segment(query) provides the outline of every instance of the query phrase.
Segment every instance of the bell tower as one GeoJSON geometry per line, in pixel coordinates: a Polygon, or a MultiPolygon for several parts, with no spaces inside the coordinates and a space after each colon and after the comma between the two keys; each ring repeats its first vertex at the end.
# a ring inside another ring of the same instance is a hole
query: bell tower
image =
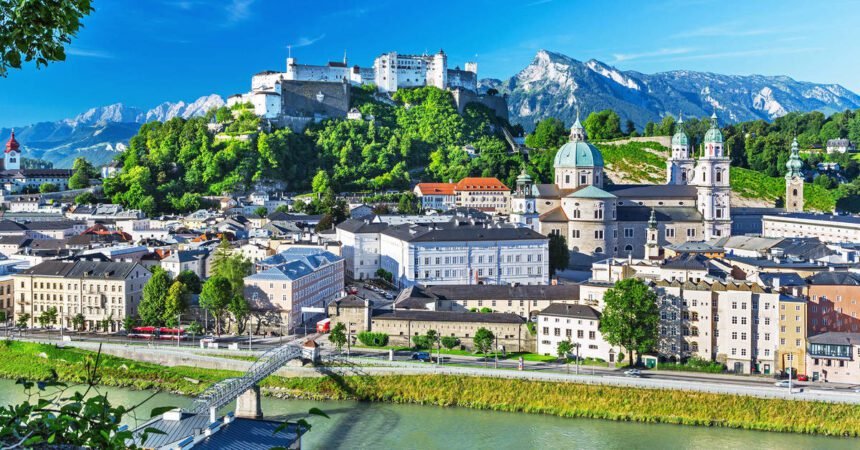
{"type": "Polygon", "coordinates": [[[4,170],[20,170],[20,161],[21,157],[20,150],[20,145],[15,138],[15,134],[13,129],[10,138],[5,145],[4,162],[4,170]]]}
{"type": "Polygon", "coordinates": [[[648,222],[648,226],[646,231],[647,237],[645,248],[644,257],[647,260],[659,259],[660,252],[658,227],[655,210],[652,208],[650,217],[648,222]]]}
{"type": "Polygon", "coordinates": [[[690,154],[690,149],[689,140],[685,132],[683,122],[683,117],[679,113],[679,119],[676,125],[676,131],[672,138],[671,145],[671,154],[667,162],[667,184],[676,185],[683,185],[690,184],[694,175],[694,169],[695,163],[690,154]]]}
{"type": "Polygon", "coordinates": [[[536,202],[534,192],[534,186],[532,178],[528,175],[523,167],[521,173],[516,180],[516,189],[511,198],[511,222],[519,224],[537,231],[539,227],[538,214],[536,208],[536,202]]]}
{"type": "Polygon", "coordinates": [[[785,208],[786,212],[802,212],[804,208],[804,177],[802,173],[802,167],[803,163],[799,156],[799,150],[796,136],[791,145],[791,152],[790,157],[786,164],[787,172],[785,176],[786,183],[785,208]]]}
{"type": "Polygon", "coordinates": [[[707,240],[731,235],[730,199],[731,193],[729,182],[729,173],[730,159],[724,154],[724,138],[718,126],[716,113],[711,116],[711,127],[706,133],[704,139],[704,154],[698,159],[695,169],[695,176],[694,183],[697,187],[697,208],[703,216],[704,233],[703,240],[707,240]]]}

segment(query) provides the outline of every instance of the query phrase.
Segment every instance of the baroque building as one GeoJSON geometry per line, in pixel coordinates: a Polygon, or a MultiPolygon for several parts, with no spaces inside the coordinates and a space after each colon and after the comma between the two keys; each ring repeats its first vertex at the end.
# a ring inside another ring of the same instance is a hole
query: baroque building
{"type": "Polygon", "coordinates": [[[0,160],[0,184],[4,193],[18,193],[26,188],[37,189],[44,183],[52,183],[60,190],[67,190],[68,181],[73,172],[68,169],[22,169],[22,155],[20,144],[16,139],[13,130],[10,137],[6,143],[3,156],[0,160]]]}
{"type": "Polygon", "coordinates": [[[554,162],[554,184],[531,184],[531,179],[520,177],[517,188],[512,197],[512,220],[528,227],[530,210],[538,214],[538,231],[546,235],[557,234],[564,236],[570,250],[576,255],[597,258],[620,256],[646,257],[657,258],[659,247],[691,241],[702,241],[731,235],[731,218],[729,174],[730,161],[724,149],[723,137],[714,114],[703,143],[702,154],[695,159],[681,120],[672,141],[671,153],[667,163],[667,183],[662,185],[632,184],[612,184],[604,175],[604,162],[601,152],[588,141],[586,132],[578,117],[571,129],[570,140],[558,150],[554,162]]]}

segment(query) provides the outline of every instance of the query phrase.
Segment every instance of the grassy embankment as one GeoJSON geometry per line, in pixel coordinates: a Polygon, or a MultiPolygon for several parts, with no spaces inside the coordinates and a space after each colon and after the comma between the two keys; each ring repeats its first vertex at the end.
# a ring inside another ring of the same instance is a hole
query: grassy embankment
{"type": "MultiPolygon", "coordinates": [[[[269,377],[261,384],[265,392],[284,397],[298,397],[314,399],[349,399],[444,406],[458,406],[478,409],[612,420],[708,426],[843,436],[860,436],[860,407],[854,405],[782,400],[668,390],[653,390],[507,379],[439,375],[393,376],[373,377],[289,378],[269,377]]],[[[159,389],[189,395],[199,394],[209,383],[238,374],[234,372],[186,367],[168,367],[103,356],[99,374],[103,385],[144,389],[159,389]]],[[[47,345],[13,342],[0,344],[0,377],[11,378],[45,379],[55,370],[62,381],[83,382],[86,361],[95,355],[91,352],[75,349],[60,349],[47,345]]]]}
{"type": "MultiPolygon", "coordinates": [[[[665,183],[667,148],[655,142],[631,142],[626,144],[616,145],[601,143],[597,144],[608,167],[613,171],[623,175],[627,183],[665,183]]],[[[740,197],[760,200],[772,203],[785,196],[785,180],[781,177],[771,177],[753,170],[731,166],[730,178],[733,192],[740,197]]],[[[824,189],[811,183],[806,183],[804,189],[805,208],[809,210],[824,211],[832,211],[836,203],[835,192],[824,189]]]]}

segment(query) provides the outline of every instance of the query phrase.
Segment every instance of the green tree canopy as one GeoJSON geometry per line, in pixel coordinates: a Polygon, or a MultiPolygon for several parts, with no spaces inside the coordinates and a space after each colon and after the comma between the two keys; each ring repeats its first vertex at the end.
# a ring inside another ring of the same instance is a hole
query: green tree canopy
{"type": "Polygon", "coordinates": [[[604,339],[612,345],[621,346],[632,356],[633,352],[637,352],[637,360],[641,360],[641,354],[652,350],[658,342],[658,329],[660,320],[656,294],[642,281],[633,277],[616,282],[614,286],[606,291],[604,295],[604,308],[599,327],[604,339]]]}
{"type": "Polygon", "coordinates": [[[343,322],[338,322],[331,330],[329,334],[329,341],[335,346],[339,353],[347,342],[346,327],[343,322]]]}
{"type": "Polygon", "coordinates": [[[621,129],[621,123],[620,118],[616,112],[612,110],[602,110],[604,111],[590,113],[583,124],[590,139],[599,140],[603,140],[614,139],[622,136],[621,129]]]}
{"type": "Polygon", "coordinates": [[[219,336],[222,332],[221,327],[221,321],[224,314],[233,297],[232,293],[233,289],[230,282],[226,277],[219,275],[215,275],[207,280],[204,284],[200,296],[200,306],[208,311],[215,318],[216,324],[216,331],[219,336]]]}
{"type": "Polygon", "coordinates": [[[550,117],[542,120],[537,123],[534,132],[526,136],[525,143],[527,147],[536,149],[556,150],[568,141],[568,132],[563,122],[558,119],[550,117]]]}
{"type": "Polygon", "coordinates": [[[550,234],[549,239],[549,273],[551,277],[555,275],[557,271],[564,270],[568,268],[570,256],[565,237],[559,234],[550,234]]]}
{"type": "Polygon", "coordinates": [[[0,0],[0,57],[0,77],[6,77],[10,68],[21,69],[24,62],[34,62],[37,69],[46,66],[51,62],[64,61],[66,57],[65,47],[70,44],[82,26],[82,19],[93,11],[90,0],[54,0],[49,3],[25,0],[0,0]]]}
{"type": "Polygon", "coordinates": [[[181,325],[179,315],[185,312],[188,308],[189,292],[182,282],[177,280],[171,284],[166,296],[164,310],[162,318],[162,322],[169,326],[177,326],[181,325]]]}
{"type": "Polygon", "coordinates": [[[144,325],[151,326],[160,326],[164,324],[164,319],[167,306],[167,296],[172,283],[170,274],[159,266],[154,266],[151,277],[144,286],[142,299],[138,308],[138,314],[144,325]]]}

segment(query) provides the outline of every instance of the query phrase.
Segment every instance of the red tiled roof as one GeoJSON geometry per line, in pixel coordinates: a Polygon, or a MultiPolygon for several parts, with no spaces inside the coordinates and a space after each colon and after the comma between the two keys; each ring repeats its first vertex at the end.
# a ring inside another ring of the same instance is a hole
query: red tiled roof
{"type": "Polygon", "coordinates": [[[456,191],[510,191],[510,189],[499,180],[493,177],[468,177],[470,178],[465,178],[456,183],[455,188],[456,191]]]}
{"type": "Polygon", "coordinates": [[[12,130],[10,139],[7,142],[5,148],[5,152],[8,153],[12,151],[18,151],[20,146],[18,142],[15,138],[15,134],[12,130]]]}
{"type": "Polygon", "coordinates": [[[419,183],[417,187],[419,191],[422,195],[454,195],[454,190],[456,185],[453,183],[419,183]]]}

